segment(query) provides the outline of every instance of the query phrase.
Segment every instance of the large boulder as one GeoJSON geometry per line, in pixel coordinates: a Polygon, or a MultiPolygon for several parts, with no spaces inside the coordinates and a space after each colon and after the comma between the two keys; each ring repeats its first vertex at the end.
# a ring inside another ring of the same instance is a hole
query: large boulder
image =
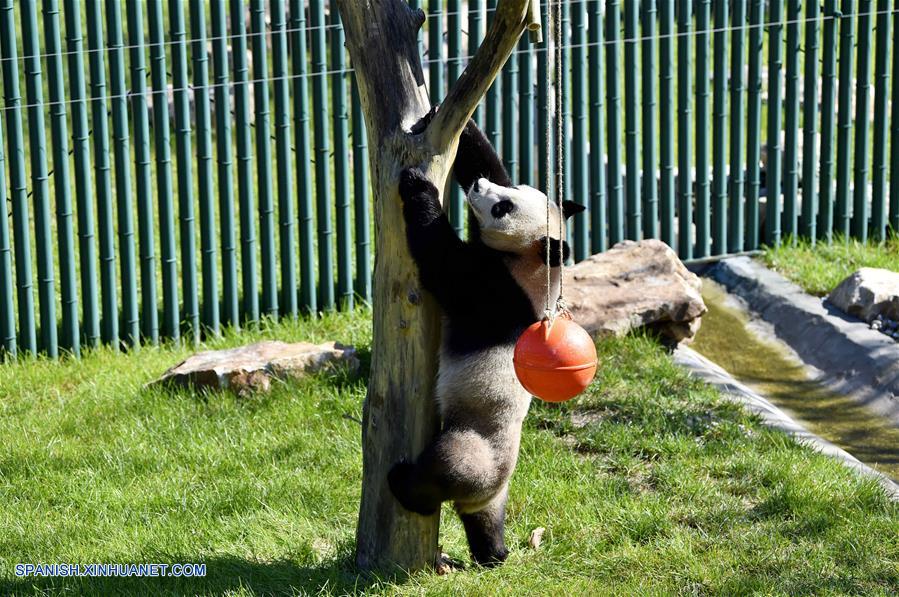
{"type": "Polygon", "coordinates": [[[884,269],[874,268],[861,268],[845,279],[828,295],[827,300],[836,307],[846,313],[868,322],[873,321],[879,314],[883,319],[895,320],[899,319],[899,273],[884,269]]]}
{"type": "Polygon", "coordinates": [[[304,343],[286,343],[278,341],[264,341],[232,349],[201,352],[191,356],[167,371],[151,385],[174,386],[214,389],[230,389],[239,394],[268,390],[272,379],[294,378],[324,370],[343,368],[355,373],[360,365],[354,348],[334,342],[320,344],[304,343]]]}
{"type": "Polygon", "coordinates": [[[638,242],[622,241],[609,250],[591,257],[566,270],[564,282],[564,297],[575,320],[594,336],[622,335],[635,328],[646,326],[671,343],[691,340],[699,327],[701,317],[707,310],[701,296],[701,280],[686,268],[671,248],[659,240],[650,239],[638,242]]]}

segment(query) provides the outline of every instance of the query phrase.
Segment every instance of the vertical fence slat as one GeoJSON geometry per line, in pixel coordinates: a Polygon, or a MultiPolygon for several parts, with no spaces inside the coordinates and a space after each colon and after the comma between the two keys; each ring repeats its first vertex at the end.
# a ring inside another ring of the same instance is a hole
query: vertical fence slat
{"type": "Polygon", "coordinates": [[[522,38],[518,46],[519,60],[519,115],[518,119],[519,133],[519,155],[520,163],[518,184],[534,185],[534,179],[536,171],[533,156],[535,138],[534,131],[535,117],[533,55],[531,49],[531,45],[526,33],[522,38]]]}
{"type": "Polygon", "coordinates": [[[150,157],[150,142],[146,87],[146,71],[142,7],[143,2],[130,0],[125,4],[128,24],[131,74],[131,104],[133,119],[134,142],[135,179],[137,193],[141,290],[141,332],[145,340],[154,344],[158,342],[158,321],[156,301],[155,235],[150,157]]]}
{"type": "MultiPolygon", "coordinates": [[[[461,0],[447,0],[446,4],[447,24],[447,89],[451,89],[462,72],[462,5],[461,0]]],[[[464,229],[463,195],[460,188],[454,184],[449,184],[448,192],[444,199],[447,206],[450,221],[457,233],[461,236],[464,229]]],[[[442,97],[437,101],[443,101],[442,97]]]]}
{"type": "MultiPolygon", "coordinates": [[[[484,11],[484,4],[483,0],[469,0],[468,15],[468,42],[467,51],[469,58],[473,57],[485,34],[483,9],[484,11]]],[[[479,105],[476,109],[472,117],[479,127],[483,128],[484,115],[482,110],[479,105]]]]}
{"type": "MultiPolygon", "coordinates": [[[[544,2],[541,8],[541,14],[543,25],[543,42],[537,54],[537,98],[538,102],[537,117],[539,139],[538,146],[537,184],[549,197],[553,197],[551,189],[553,180],[551,164],[552,145],[547,137],[547,127],[550,126],[552,103],[550,99],[550,66],[552,47],[551,48],[552,36],[549,32],[553,30],[550,21],[549,3],[544,2]]],[[[491,116],[491,101],[496,99],[490,97],[497,85],[495,81],[493,86],[488,90],[487,99],[488,104],[485,122],[489,123],[491,116]]],[[[495,0],[488,0],[488,7],[492,1],[495,6],[495,0]]]]}
{"type": "MultiPolygon", "coordinates": [[[[441,102],[445,93],[444,64],[443,53],[443,8],[444,0],[430,0],[428,7],[427,23],[428,29],[428,52],[427,57],[429,76],[429,87],[431,102],[434,106],[441,102]]],[[[495,10],[496,0],[490,0],[495,10]]]]}
{"type": "Polygon", "coordinates": [[[34,205],[34,219],[37,260],[41,342],[39,348],[51,358],[58,357],[55,283],[52,246],[50,206],[44,116],[44,102],[36,1],[21,3],[21,12],[23,47],[23,65],[25,77],[31,171],[31,192],[34,205]]]}
{"type": "MultiPolygon", "coordinates": [[[[295,258],[295,246],[296,222],[293,207],[294,200],[292,174],[289,83],[288,78],[288,50],[287,27],[284,0],[271,0],[271,39],[273,58],[274,102],[275,112],[274,120],[276,143],[278,206],[281,285],[280,314],[296,317],[298,313],[298,303],[295,258]]],[[[339,147],[336,153],[338,159],[342,155],[339,147]]]]}
{"type": "MultiPolygon", "coordinates": [[[[899,139],[899,97],[899,55],[896,54],[894,41],[892,83],[891,130],[890,165],[891,176],[890,181],[890,190],[889,225],[894,235],[899,233],[899,144],[894,140],[899,139]]],[[[893,8],[897,9],[893,14],[894,20],[893,27],[895,39],[899,34],[899,0],[895,0],[893,8]]]]}
{"type": "Polygon", "coordinates": [[[102,313],[101,336],[104,342],[116,347],[119,342],[119,331],[114,222],[113,218],[111,170],[107,113],[107,90],[104,59],[106,53],[102,35],[103,27],[100,0],[88,0],[86,8],[92,115],[92,130],[90,134],[93,140],[99,250],[102,313]]]}
{"type": "Polygon", "coordinates": [[[743,250],[744,230],[744,167],[742,159],[744,120],[743,78],[745,54],[744,49],[746,14],[746,0],[734,0],[732,18],[731,74],[730,163],[729,223],[728,241],[727,245],[730,252],[737,252],[743,250]]]}
{"type": "Polygon", "coordinates": [[[821,96],[821,137],[817,228],[819,237],[828,243],[832,241],[834,218],[834,189],[833,176],[834,164],[833,160],[834,148],[834,111],[836,68],[836,29],[837,25],[836,10],[836,0],[825,0],[824,8],[823,31],[822,87],[821,96]]]}
{"type": "MultiPolygon", "coordinates": [[[[500,146],[502,125],[501,92],[502,76],[497,76],[488,90],[486,96],[485,127],[485,134],[496,149],[500,146]]],[[[433,21],[429,25],[430,44],[429,57],[431,72],[431,94],[432,102],[442,101],[442,76],[434,61],[440,59],[440,48],[434,45],[439,45],[440,31],[433,28],[440,28],[439,12],[440,0],[432,0],[430,5],[432,13],[436,12],[436,18],[432,16],[433,21]],[[438,85],[440,93],[436,93],[438,85]]],[[[488,23],[494,15],[496,10],[497,0],[487,0],[487,9],[488,23]]],[[[541,81],[546,81],[548,77],[544,76],[541,81]]]]}
{"type": "Polygon", "coordinates": [[[22,98],[20,93],[16,28],[14,18],[14,0],[3,0],[0,4],[0,48],[3,58],[2,62],[4,98],[4,110],[7,121],[7,138],[10,167],[10,185],[12,208],[14,253],[19,329],[18,348],[33,353],[37,351],[36,329],[34,311],[31,238],[25,163],[24,140],[22,125],[22,98]]]}
{"type": "MultiPolygon", "coordinates": [[[[277,281],[277,257],[275,249],[275,231],[271,163],[269,78],[267,59],[267,36],[265,20],[265,0],[252,0],[250,4],[251,37],[255,122],[255,140],[257,175],[258,213],[260,229],[262,284],[261,313],[277,318],[278,312],[277,281]]],[[[329,162],[324,158],[325,169],[329,162]]]]}
{"type": "Polygon", "coordinates": [[[657,44],[656,22],[658,15],[655,0],[648,0],[642,4],[642,47],[641,51],[642,99],[642,212],[643,232],[644,238],[655,238],[659,237],[657,172],[656,105],[655,93],[657,44]]]}
{"type": "Polygon", "coordinates": [[[363,302],[370,303],[372,290],[371,271],[370,205],[369,198],[370,188],[368,176],[368,155],[367,136],[359,91],[354,77],[351,84],[352,98],[353,148],[353,178],[354,186],[356,270],[355,291],[363,302]]]}
{"type": "MultiPolygon", "coordinates": [[[[502,159],[512,180],[518,180],[517,166],[518,134],[518,116],[516,107],[518,70],[517,55],[513,52],[506,63],[501,73],[502,83],[502,159]]],[[[451,205],[450,218],[457,230],[461,228],[457,220],[453,219],[453,206],[451,205]]],[[[449,80],[454,83],[453,73],[451,69],[449,80]]],[[[452,27],[450,27],[450,39],[452,39],[452,27]]],[[[451,59],[450,65],[454,64],[451,59]]]]}
{"type": "Polygon", "coordinates": [[[691,57],[690,52],[692,22],[691,5],[690,0],[680,0],[678,15],[678,167],[678,255],[685,260],[692,258],[692,202],[691,145],[690,134],[692,122],[691,99],[692,94],[690,72],[691,57]]]}
{"type": "Polygon", "coordinates": [[[187,34],[182,2],[178,0],[170,0],[169,8],[172,46],[173,94],[175,121],[177,172],[178,182],[179,228],[181,249],[182,292],[184,313],[194,344],[199,340],[200,328],[199,297],[196,270],[196,252],[191,143],[191,127],[189,87],[187,61],[187,34]]]}
{"type": "Polygon", "coordinates": [[[222,322],[237,328],[239,324],[239,298],[237,276],[237,250],[235,236],[234,197],[232,169],[233,165],[231,121],[232,117],[229,69],[229,41],[227,37],[227,21],[225,0],[211,0],[212,57],[213,67],[217,176],[222,274],[222,289],[221,318],[222,322]]]}
{"type": "Polygon", "coordinates": [[[196,120],[198,191],[200,223],[200,234],[203,292],[203,323],[208,333],[219,335],[219,297],[216,271],[217,261],[215,242],[215,225],[213,191],[212,149],[207,44],[204,8],[202,3],[195,2],[190,4],[191,44],[194,84],[194,101],[196,120]]]}
{"type": "Polygon", "coordinates": [[[613,245],[624,239],[625,234],[624,217],[624,199],[622,195],[621,154],[621,122],[620,118],[621,106],[621,97],[619,67],[621,12],[620,1],[610,0],[606,7],[606,39],[604,43],[606,58],[607,126],[608,159],[607,186],[609,225],[609,244],[613,245]]]}
{"type": "Polygon", "coordinates": [[[329,162],[330,146],[327,107],[328,88],[327,79],[326,25],[323,0],[310,0],[310,22],[312,34],[313,102],[314,126],[315,170],[318,235],[319,301],[319,308],[323,310],[332,310],[335,306],[332,253],[333,232],[331,226],[330,173],[329,162]]]}
{"type": "MultiPolygon", "coordinates": [[[[462,33],[462,7],[461,0],[447,0],[447,16],[448,36],[447,40],[448,58],[448,74],[447,79],[449,89],[453,86],[461,74],[463,62],[462,33]]],[[[464,196],[460,186],[451,183],[444,201],[448,203],[448,211],[450,220],[457,233],[461,236],[465,227],[464,196]]]]}
{"type": "Polygon", "coordinates": [[[180,338],[176,246],[175,239],[173,194],[171,164],[170,135],[166,57],[166,48],[162,0],[152,0],[148,4],[148,20],[150,39],[151,74],[153,91],[153,114],[156,167],[157,201],[158,203],[161,265],[163,288],[163,311],[161,333],[166,337],[176,340],[180,338]]]}
{"type": "Polygon", "coordinates": [[[854,58],[853,27],[853,13],[855,8],[853,0],[844,0],[841,5],[839,63],[839,97],[837,143],[837,188],[834,230],[848,239],[850,232],[850,169],[851,165],[850,146],[850,139],[852,123],[852,74],[854,58]]]}
{"type": "Polygon", "coordinates": [[[82,336],[85,344],[90,347],[97,346],[100,340],[100,326],[96,274],[95,225],[92,201],[94,194],[91,180],[90,135],[87,110],[87,96],[84,72],[84,45],[81,20],[81,4],[75,0],[65,0],[64,9],[71,105],[72,135],[74,159],[75,190],[78,225],[79,266],[80,270],[82,315],[82,336]]]}
{"type": "Polygon", "coordinates": [[[763,4],[762,0],[750,0],[749,17],[749,40],[747,120],[747,146],[746,205],[746,236],[744,248],[748,250],[757,250],[760,242],[759,200],[761,181],[760,159],[761,143],[761,92],[762,86],[761,69],[763,42],[763,4]]]}
{"type": "MultiPolygon", "coordinates": [[[[231,39],[233,62],[235,125],[239,215],[240,225],[242,303],[242,318],[250,323],[259,320],[259,300],[256,255],[256,214],[252,159],[249,72],[247,53],[246,9],[244,0],[230,0],[231,39]]],[[[292,16],[304,19],[305,11],[292,11],[292,16]]],[[[303,36],[303,30],[300,26],[298,35],[303,36]]],[[[301,96],[295,90],[295,99],[301,96]]],[[[308,166],[308,155],[305,162],[308,166]]]]}
{"type": "Polygon", "coordinates": [[[126,343],[135,348],[140,345],[140,337],[135,260],[130,159],[131,155],[127,103],[121,7],[118,2],[107,3],[106,22],[110,75],[111,106],[112,110],[116,200],[122,296],[122,320],[121,329],[126,343]]]}
{"type": "Polygon", "coordinates": [[[785,115],[785,130],[783,180],[783,208],[782,225],[783,233],[794,240],[797,233],[799,166],[799,71],[800,34],[799,30],[800,6],[801,0],[787,0],[786,54],[785,115]]]}
{"type": "Polygon", "coordinates": [[[783,0],[770,0],[768,22],[768,46],[769,50],[768,71],[768,111],[766,161],[766,180],[765,241],[770,246],[779,246],[781,238],[780,198],[781,194],[781,109],[781,76],[783,49],[782,45],[783,23],[783,0]]]}
{"type": "Polygon", "coordinates": [[[62,324],[59,342],[60,347],[69,351],[76,356],[80,356],[80,338],[75,266],[76,260],[74,241],[72,199],[69,170],[67,115],[60,30],[58,0],[44,0],[42,13],[47,57],[47,70],[53,150],[53,169],[58,238],[62,324]]]}
{"type": "MultiPolygon", "coordinates": [[[[301,0],[291,0],[292,61],[293,91],[295,127],[295,143],[298,196],[300,278],[300,302],[305,313],[317,313],[317,297],[315,285],[314,222],[312,179],[309,104],[308,79],[307,24],[305,14],[305,3],[301,0]]],[[[250,220],[247,226],[253,226],[250,220]]],[[[358,176],[358,169],[353,174],[358,176]]]]}
{"type": "MultiPolygon", "coordinates": [[[[590,205],[591,227],[591,253],[597,253],[606,249],[607,245],[605,196],[606,170],[604,155],[604,120],[603,77],[601,63],[603,47],[603,9],[599,0],[589,0],[588,5],[588,60],[590,111],[589,122],[590,146],[590,205]]],[[[539,83],[545,78],[538,73],[539,83]]],[[[549,42],[545,41],[546,46],[548,55],[549,42]]],[[[546,158],[541,151],[541,160],[546,158]]],[[[548,40],[549,36],[545,35],[543,39],[548,40]]]]}
{"type": "MultiPolygon", "coordinates": [[[[335,197],[336,201],[338,274],[337,297],[339,307],[343,309],[353,309],[354,301],[352,274],[352,231],[348,155],[349,149],[347,142],[349,135],[346,78],[346,67],[343,31],[338,12],[331,9],[331,24],[332,58],[330,67],[333,71],[331,87],[335,166],[335,197]]],[[[458,207],[460,220],[462,212],[461,201],[458,207]]]]}
{"type": "Polygon", "coordinates": [[[707,257],[711,250],[710,212],[709,147],[708,133],[709,111],[709,97],[708,56],[711,0],[700,0],[696,6],[696,21],[697,25],[695,74],[696,78],[696,114],[695,123],[696,145],[696,190],[695,207],[696,243],[693,257],[700,258],[707,257]]]}
{"type": "Polygon", "coordinates": [[[872,19],[871,14],[872,0],[859,0],[857,56],[857,65],[855,101],[856,110],[855,121],[856,125],[854,155],[854,176],[853,211],[851,223],[851,233],[857,239],[865,243],[868,236],[868,164],[870,80],[872,19]]]}
{"type": "MultiPolygon", "coordinates": [[[[887,139],[887,111],[890,100],[889,91],[889,66],[891,31],[889,0],[878,0],[876,7],[877,13],[876,27],[877,31],[875,65],[875,99],[874,108],[872,184],[872,220],[871,227],[873,238],[879,241],[886,239],[888,197],[887,192],[887,157],[886,153],[887,139]]],[[[899,172],[892,174],[895,179],[899,172]]]]}
{"type": "MultiPolygon", "coordinates": [[[[572,30],[571,47],[571,69],[576,75],[572,77],[572,149],[569,161],[571,165],[572,192],[570,199],[589,207],[588,162],[587,136],[588,132],[587,109],[586,79],[583,75],[586,71],[587,64],[585,0],[578,0],[571,7],[571,24],[572,30]]],[[[588,213],[574,215],[574,260],[579,261],[589,256],[588,213]]],[[[520,172],[529,171],[531,163],[530,151],[527,156],[522,152],[520,172]]],[[[530,103],[530,97],[521,92],[521,101],[530,103]]],[[[523,65],[522,71],[530,71],[529,61],[523,65]]],[[[532,109],[526,114],[533,120],[532,109]]],[[[523,111],[522,118],[526,117],[523,111]]]]}
{"type": "Polygon", "coordinates": [[[715,0],[714,29],[714,57],[713,136],[712,231],[713,236],[712,253],[718,255],[726,253],[728,249],[727,236],[728,231],[727,202],[728,182],[727,165],[727,79],[725,75],[727,69],[728,37],[728,0],[715,0]]]}
{"type": "Polygon", "coordinates": [[[660,194],[659,201],[661,225],[661,240],[673,248],[675,244],[675,199],[674,176],[674,118],[673,95],[673,54],[672,50],[674,33],[674,0],[659,0],[660,28],[660,69],[659,108],[660,166],[660,194]]]}
{"type": "Polygon", "coordinates": [[[818,58],[818,43],[820,2],[807,2],[805,29],[803,103],[803,132],[802,185],[799,233],[814,244],[816,240],[816,216],[815,212],[817,205],[817,150],[818,58]]]}
{"type": "Polygon", "coordinates": [[[642,218],[640,196],[640,182],[638,148],[639,133],[637,80],[638,76],[637,53],[639,40],[638,23],[638,11],[639,7],[637,2],[626,2],[624,9],[624,44],[625,112],[626,196],[627,213],[626,222],[626,237],[633,240],[639,240],[642,227],[642,218]]]}
{"type": "MultiPolygon", "coordinates": [[[[0,363],[8,356],[15,357],[17,350],[14,303],[13,299],[14,289],[10,236],[7,217],[1,217],[0,222],[0,363]]],[[[0,205],[5,207],[7,203],[5,152],[0,142],[0,205]]],[[[3,139],[2,119],[0,119],[0,140],[3,139]]],[[[3,215],[7,215],[4,210],[3,215]]]]}

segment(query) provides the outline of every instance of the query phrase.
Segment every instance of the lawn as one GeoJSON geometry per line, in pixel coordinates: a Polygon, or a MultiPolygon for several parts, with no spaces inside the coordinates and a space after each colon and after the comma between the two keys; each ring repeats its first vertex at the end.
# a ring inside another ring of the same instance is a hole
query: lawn
{"type": "MultiPolygon", "coordinates": [[[[351,566],[361,471],[360,418],[365,380],[324,376],[279,385],[268,395],[250,399],[145,389],[145,384],[190,351],[176,347],[146,348],[133,356],[100,349],[80,362],[35,360],[0,367],[0,593],[338,594],[367,591],[384,594],[784,593],[841,593],[890,594],[899,583],[899,504],[889,502],[875,483],[769,429],[675,367],[662,347],[640,335],[599,342],[602,367],[588,393],[558,408],[535,403],[526,425],[519,468],[513,480],[508,515],[509,562],[495,570],[468,567],[445,577],[428,572],[386,577],[359,577],[351,566]],[[16,579],[12,568],[18,562],[206,562],[207,576],[195,579],[16,579]],[[542,525],[548,530],[538,551],[527,547],[529,531],[542,525]]],[[[314,321],[284,323],[214,342],[224,347],[259,338],[335,340],[356,343],[367,367],[370,313],[359,310],[314,321]]],[[[440,540],[450,556],[468,562],[462,527],[446,506],[440,540]]]]}
{"type": "Polygon", "coordinates": [[[779,272],[802,287],[805,291],[818,296],[825,296],[844,279],[861,267],[883,268],[899,272],[899,238],[894,237],[882,243],[873,242],[863,243],[856,240],[837,238],[829,245],[820,242],[812,246],[808,240],[801,239],[794,242],[787,238],[779,248],[766,248],[761,258],[767,267],[779,272]]]}

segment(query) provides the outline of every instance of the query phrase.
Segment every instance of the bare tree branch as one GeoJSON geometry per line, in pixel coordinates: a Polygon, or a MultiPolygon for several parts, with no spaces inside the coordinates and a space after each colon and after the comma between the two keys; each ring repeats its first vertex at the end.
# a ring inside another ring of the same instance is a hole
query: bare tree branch
{"type": "Polygon", "coordinates": [[[497,7],[489,31],[469,64],[451,89],[428,128],[428,142],[439,153],[445,152],[456,143],[461,132],[490,86],[498,75],[514,48],[527,25],[530,0],[502,0],[497,7]]]}

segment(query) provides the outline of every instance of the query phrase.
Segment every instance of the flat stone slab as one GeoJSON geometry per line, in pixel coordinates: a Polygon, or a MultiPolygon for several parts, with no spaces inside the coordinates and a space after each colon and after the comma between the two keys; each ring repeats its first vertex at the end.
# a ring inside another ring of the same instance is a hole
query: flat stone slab
{"type": "Polygon", "coordinates": [[[773,326],[776,336],[790,346],[801,359],[824,374],[824,382],[835,391],[852,397],[899,425],[899,344],[869,327],[866,323],[849,316],[823,300],[805,293],[800,287],[747,257],[736,257],[723,260],[708,271],[708,275],[743,300],[756,315],[773,326]]]}
{"type": "Polygon", "coordinates": [[[800,442],[824,454],[834,458],[863,475],[875,478],[893,500],[899,501],[899,486],[888,477],[866,465],[841,448],[814,434],[768,400],[735,379],[721,367],[688,347],[679,347],[674,353],[673,358],[676,363],[689,371],[692,375],[717,388],[726,399],[741,404],[751,412],[759,416],[765,425],[783,432],[800,442]]]}
{"type": "Polygon", "coordinates": [[[659,240],[649,239],[638,242],[630,241],[620,242],[606,252],[597,254],[565,270],[564,296],[574,320],[594,336],[623,335],[637,327],[648,327],[672,343],[691,340],[699,328],[701,315],[707,310],[701,296],[701,279],[687,269],[671,248],[659,240]]]}
{"type": "Polygon", "coordinates": [[[149,385],[192,387],[200,389],[231,389],[239,394],[270,390],[271,380],[295,378],[325,370],[342,368],[352,372],[357,371],[360,364],[354,348],[334,342],[319,344],[305,343],[286,343],[278,341],[263,341],[257,343],[232,349],[208,351],[195,354],[168,370],[157,380],[149,385]]]}
{"type": "Polygon", "coordinates": [[[861,268],[842,281],[828,296],[828,301],[844,312],[870,323],[878,316],[894,321],[899,319],[899,273],[884,269],[874,268],[861,268]]]}

